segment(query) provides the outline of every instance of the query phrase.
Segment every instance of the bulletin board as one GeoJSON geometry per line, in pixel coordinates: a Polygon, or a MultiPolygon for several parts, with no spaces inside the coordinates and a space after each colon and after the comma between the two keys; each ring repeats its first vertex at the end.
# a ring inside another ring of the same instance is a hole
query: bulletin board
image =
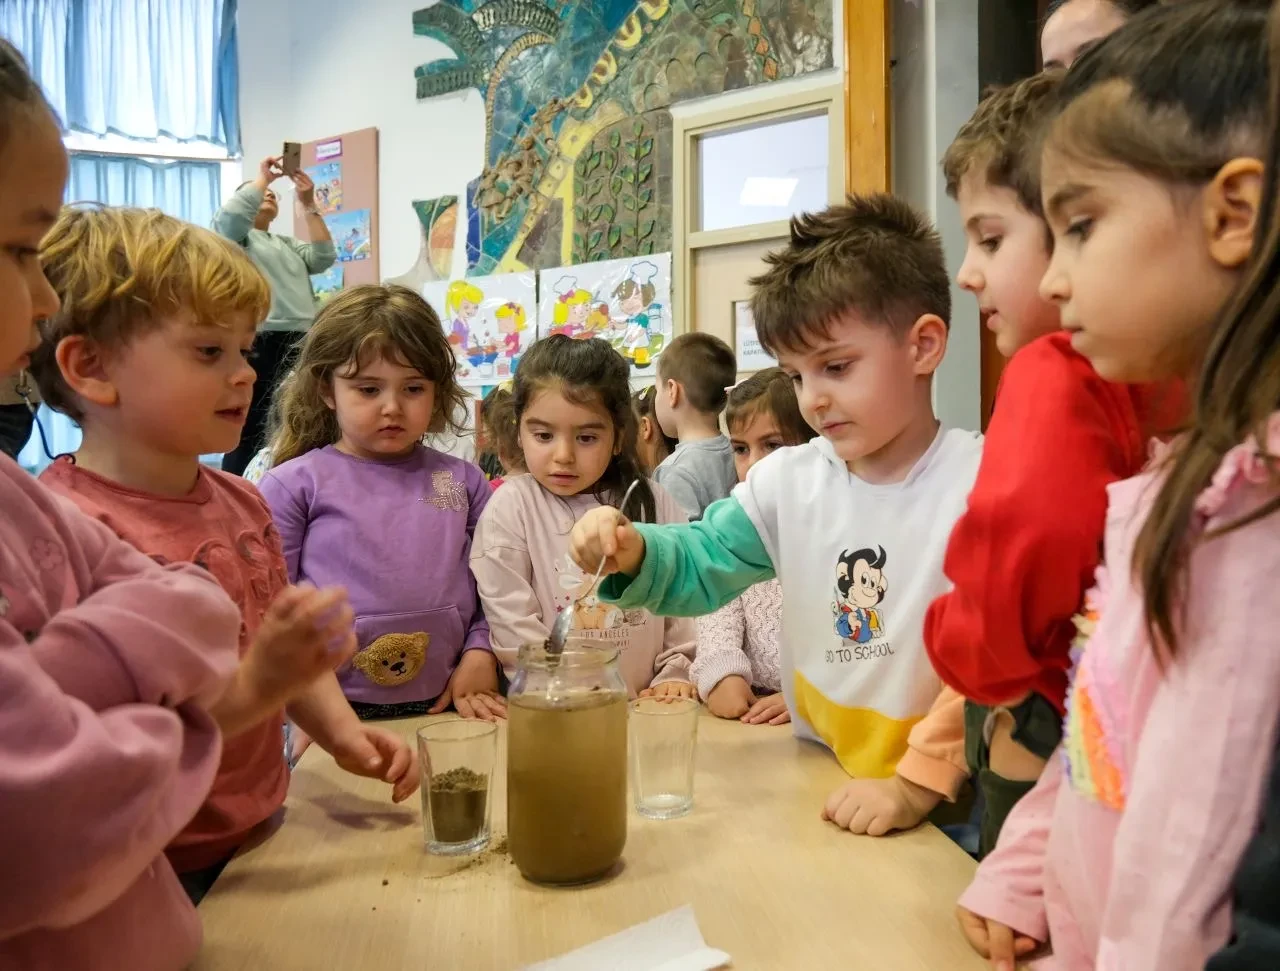
{"type": "MultiPolygon", "coordinates": [[[[368,128],[301,143],[301,163],[316,184],[316,204],[329,228],[339,255],[329,285],[344,288],[361,283],[380,283],[378,163],[378,129],[368,128]]],[[[294,217],[294,236],[310,242],[305,216],[295,202],[294,217]]]]}

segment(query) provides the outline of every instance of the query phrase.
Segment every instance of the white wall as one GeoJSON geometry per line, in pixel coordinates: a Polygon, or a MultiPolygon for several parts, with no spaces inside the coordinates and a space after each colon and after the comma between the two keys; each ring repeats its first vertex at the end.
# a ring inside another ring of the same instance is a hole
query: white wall
{"type": "MultiPolygon", "coordinates": [[[[893,0],[893,52],[896,62],[892,76],[893,181],[896,192],[930,215],[939,228],[952,278],[962,262],[965,244],[963,230],[955,204],[946,194],[939,161],[957,130],[971,115],[978,98],[978,0],[893,0]]],[[[952,284],[953,315],[948,351],[935,383],[935,403],[942,422],[957,427],[979,429],[981,417],[980,324],[975,299],[952,284]]]]}

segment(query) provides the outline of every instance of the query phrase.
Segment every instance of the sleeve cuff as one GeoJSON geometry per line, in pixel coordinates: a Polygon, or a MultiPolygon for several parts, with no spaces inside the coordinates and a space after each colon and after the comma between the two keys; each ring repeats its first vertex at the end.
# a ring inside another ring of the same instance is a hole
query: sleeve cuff
{"type": "Polygon", "coordinates": [[[671,681],[690,682],[689,673],[689,660],[682,655],[669,660],[655,676],[651,682],[651,686],[671,681]]]}
{"type": "Polygon", "coordinates": [[[983,877],[981,866],[974,880],[958,900],[960,906],[987,919],[998,921],[1023,934],[1043,943],[1048,940],[1047,919],[1042,901],[1029,899],[1021,901],[1012,900],[998,885],[983,877]]]}
{"type": "Polygon", "coordinates": [[[929,756],[909,747],[896,767],[896,774],[908,781],[940,794],[949,802],[954,802],[967,776],[965,772],[948,760],[929,756]]]}
{"type": "Polygon", "coordinates": [[[727,677],[735,675],[742,677],[750,684],[752,678],[751,665],[746,656],[739,651],[721,650],[696,655],[690,671],[690,675],[696,686],[701,697],[705,699],[720,682],[727,677]]]}

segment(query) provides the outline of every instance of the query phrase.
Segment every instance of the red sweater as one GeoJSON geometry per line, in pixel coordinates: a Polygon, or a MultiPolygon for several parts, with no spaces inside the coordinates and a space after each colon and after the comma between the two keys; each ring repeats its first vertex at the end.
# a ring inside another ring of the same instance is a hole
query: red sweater
{"type": "Polygon", "coordinates": [[[1003,373],[975,485],[949,540],[943,569],[955,588],[932,603],[925,619],[925,643],[933,665],[943,682],[980,704],[1002,704],[1035,690],[1063,711],[1071,644],[1075,635],[1073,621],[1100,561],[1109,483],[1136,475],[1145,463],[1149,436],[1170,430],[1180,412],[1182,397],[1166,389],[1108,383],[1071,347],[1069,334],[1060,331],[1041,337],[1016,353],[1003,373]]]}

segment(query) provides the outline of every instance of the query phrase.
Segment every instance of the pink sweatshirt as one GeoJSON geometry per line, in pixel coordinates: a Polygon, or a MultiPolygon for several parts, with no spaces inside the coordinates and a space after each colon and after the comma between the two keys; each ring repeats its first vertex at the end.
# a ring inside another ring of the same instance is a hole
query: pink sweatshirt
{"type": "MultiPolygon", "coordinates": [[[[492,648],[509,675],[513,673],[520,645],[546,639],[557,614],[584,593],[585,577],[568,555],[568,537],[577,519],[600,503],[588,493],[563,500],[540,486],[531,474],[506,477],[503,488],[493,493],[477,525],[471,552],[471,566],[491,633],[492,648]]],[[[658,618],[641,609],[625,610],[600,602],[592,591],[576,604],[572,635],[598,639],[619,647],[622,672],[631,696],[656,683],[673,680],[687,681],[696,639],[695,622],[689,618],[658,618]]],[[[663,488],[653,483],[659,523],[687,522],[687,518],[663,488]]]]}
{"type": "MultiPolygon", "coordinates": [[[[1280,575],[1280,515],[1275,514],[1220,537],[1205,539],[1193,547],[1179,652],[1160,669],[1152,652],[1130,567],[1135,540],[1158,487],[1158,476],[1147,474],[1109,486],[1103,567],[1092,596],[1101,616],[1080,658],[1069,695],[1066,735],[1034,790],[1018,804],[1006,823],[996,850],[983,862],[961,905],[1051,945],[1054,952],[1036,967],[1069,971],[1198,971],[1231,934],[1230,884],[1245,845],[1256,827],[1280,706],[1280,650],[1274,650],[1275,578],[1280,575]]],[[[1254,445],[1243,445],[1230,452],[1197,504],[1196,537],[1246,514],[1276,495],[1254,445]]],[[[1270,422],[1268,451],[1280,451],[1279,414],[1270,422]]]]}
{"type": "Polygon", "coordinates": [[[162,568],[43,488],[8,458],[0,455],[0,848],[5,888],[0,894],[0,968],[114,971],[181,968],[193,959],[200,945],[200,922],[162,852],[200,806],[219,768],[220,736],[203,707],[217,698],[236,665],[237,610],[208,574],[189,565],[162,568]]]}

